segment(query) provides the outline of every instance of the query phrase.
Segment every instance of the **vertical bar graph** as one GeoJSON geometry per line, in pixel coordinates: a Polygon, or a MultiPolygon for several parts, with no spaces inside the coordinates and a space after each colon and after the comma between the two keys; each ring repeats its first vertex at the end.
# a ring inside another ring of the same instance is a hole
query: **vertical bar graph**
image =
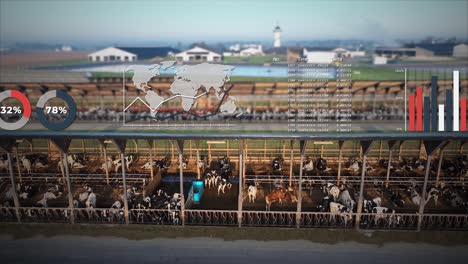
{"type": "Polygon", "coordinates": [[[408,108],[409,114],[409,131],[415,131],[415,98],[414,94],[410,94],[409,97],[409,104],[408,108]]]}
{"type": "Polygon", "coordinates": [[[445,111],[444,106],[443,104],[439,104],[439,110],[438,121],[439,119],[438,126],[438,131],[445,131],[445,122],[444,117],[445,119],[444,113],[445,111]]]}
{"type": "Polygon", "coordinates": [[[422,125],[423,105],[423,91],[422,87],[417,87],[416,90],[416,130],[418,131],[422,131],[423,126],[422,125]]]}
{"type": "Polygon", "coordinates": [[[460,113],[461,111],[460,120],[460,131],[467,131],[467,99],[465,98],[461,98],[460,103],[460,113]]]}
{"type": "Polygon", "coordinates": [[[438,80],[437,76],[432,76],[431,83],[431,95],[432,111],[431,109],[432,115],[432,121],[431,119],[432,125],[432,131],[437,131],[437,114],[438,106],[437,102],[438,92],[437,82],[438,80]]]}
{"type": "Polygon", "coordinates": [[[445,109],[446,119],[446,131],[452,131],[453,127],[453,95],[452,90],[447,90],[446,93],[446,105],[445,109]]]}
{"type": "Polygon", "coordinates": [[[459,112],[460,114],[459,101],[459,71],[453,71],[453,131],[459,131],[459,123],[460,119],[459,112]]]}
{"type": "Polygon", "coordinates": [[[424,130],[425,132],[429,132],[431,130],[430,117],[430,97],[428,96],[424,96],[424,105],[423,122],[424,130]]]}
{"type": "Polygon", "coordinates": [[[408,122],[408,131],[422,131],[426,132],[445,131],[467,131],[467,98],[466,89],[460,90],[460,86],[465,88],[467,84],[465,80],[460,85],[460,71],[454,70],[450,76],[445,76],[440,80],[438,76],[434,75],[430,78],[430,82],[426,79],[419,79],[414,87],[413,93],[408,94],[408,101],[405,105],[409,109],[404,113],[409,115],[408,122]],[[440,89],[445,93],[445,103],[438,102],[440,89]],[[425,96],[423,87],[428,87],[430,84],[430,95],[425,96]],[[452,82],[448,79],[452,76],[452,82]]]}

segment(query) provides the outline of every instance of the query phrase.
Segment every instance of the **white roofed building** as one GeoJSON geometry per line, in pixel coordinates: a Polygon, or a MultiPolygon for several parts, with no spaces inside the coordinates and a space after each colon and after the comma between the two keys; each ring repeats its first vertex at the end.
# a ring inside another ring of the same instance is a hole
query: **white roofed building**
{"type": "Polygon", "coordinates": [[[179,53],[175,55],[176,60],[180,62],[217,62],[221,61],[222,57],[221,54],[211,51],[207,49],[196,46],[196,47],[193,48],[179,53]]]}
{"type": "Polygon", "coordinates": [[[303,53],[305,58],[306,58],[308,63],[323,64],[328,64],[333,62],[336,57],[337,59],[337,53],[331,50],[321,49],[315,49],[309,50],[305,48],[303,53]]]}
{"type": "Polygon", "coordinates": [[[259,45],[255,47],[250,47],[246,49],[240,51],[240,55],[241,57],[258,56],[263,56],[265,55],[262,48],[262,45],[259,45]]]}
{"type": "Polygon", "coordinates": [[[88,60],[94,62],[111,62],[116,61],[129,62],[139,60],[151,60],[159,58],[163,58],[168,56],[172,56],[179,51],[179,50],[168,47],[110,47],[92,53],[88,55],[88,60]]]}
{"type": "Polygon", "coordinates": [[[137,59],[137,55],[117,48],[115,47],[110,47],[92,53],[88,55],[89,62],[90,61],[96,62],[115,61],[136,61],[137,59]]]}

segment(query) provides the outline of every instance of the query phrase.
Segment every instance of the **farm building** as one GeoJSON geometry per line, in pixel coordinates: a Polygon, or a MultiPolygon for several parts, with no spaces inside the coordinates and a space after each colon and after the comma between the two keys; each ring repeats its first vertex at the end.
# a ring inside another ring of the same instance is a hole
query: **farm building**
{"type": "Polygon", "coordinates": [[[463,43],[455,46],[454,45],[453,52],[453,57],[462,58],[467,58],[468,56],[468,45],[463,43]]]}
{"type": "Polygon", "coordinates": [[[221,61],[222,56],[220,54],[210,50],[196,46],[194,48],[178,53],[175,56],[177,61],[182,62],[217,62],[221,61]]]}
{"type": "Polygon", "coordinates": [[[325,64],[332,63],[335,57],[336,58],[337,57],[337,53],[327,48],[305,48],[303,52],[304,53],[304,57],[306,58],[308,63],[312,63],[325,64]]]}
{"type": "Polygon", "coordinates": [[[168,56],[172,56],[179,51],[179,50],[168,47],[110,47],[92,53],[88,55],[88,60],[95,62],[130,61],[143,60],[151,60],[163,58],[168,56]]]}
{"type": "Polygon", "coordinates": [[[240,56],[242,57],[257,56],[261,56],[265,55],[262,48],[262,45],[259,45],[255,47],[250,47],[240,51],[240,56]]]}
{"type": "Polygon", "coordinates": [[[402,48],[382,47],[378,47],[374,50],[374,54],[378,56],[384,56],[388,58],[407,57],[429,57],[434,56],[434,52],[430,50],[418,47],[414,48],[402,48]]]}

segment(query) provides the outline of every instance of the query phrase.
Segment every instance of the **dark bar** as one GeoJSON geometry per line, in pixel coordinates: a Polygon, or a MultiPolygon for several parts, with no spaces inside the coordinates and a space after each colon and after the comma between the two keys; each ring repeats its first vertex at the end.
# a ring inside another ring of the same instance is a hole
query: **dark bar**
{"type": "Polygon", "coordinates": [[[446,112],[446,127],[445,131],[447,131],[448,132],[453,130],[453,91],[451,90],[446,90],[446,104],[445,108],[446,112]]]}
{"type": "Polygon", "coordinates": [[[423,88],[421,87],[417,87],[416,90],[416,131],[422,131],[423,129],[423,117],[422,119],[423,111],[423,88]]]}
{"type": "Polygon", "coordinates": [[[438,118],[437,114],[438,110],[437,98],[438,96],[437,83],[438,79],[437,76],[432,76],[432,88],[431,93],[432,101],[432,111],[431,109],[432,117],[431,121],[432,123],[432,131],[438,131],[438,118]]]}
{"type": "Polygon", "coordinates": [[[424,110],[423,117],[423,122],[424,130],[425,132],[429,132],[431,129],[430,123],[431,119],[430,106],[430,98],[429,96],[425,96],[424,99],[424,107],[423,112],[424,110]]]}

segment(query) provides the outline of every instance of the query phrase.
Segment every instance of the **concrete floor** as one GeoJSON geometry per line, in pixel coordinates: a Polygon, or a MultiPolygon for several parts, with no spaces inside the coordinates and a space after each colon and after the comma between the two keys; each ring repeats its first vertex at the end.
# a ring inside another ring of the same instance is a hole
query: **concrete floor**
{"type": "Polygon", "coordinates": [[[201,263],[205,264],[214,263],[228,264],[233,263],[279,263],[284,264],[293,261],[297,263],[409,263],[413,264],[418,263],[430,264],[435,263],[465,263],[468,256],[468,246],[454,246],[448,247],[417,243],[392,243],[381,245],[360,244],[356,242],[350,242],[334,244],[322,244],[301,240],[279,241],[257,241],[249,240],[227,241],[211,238],[182,238],[174,239],[162,238],[147,240],[129,240],[124,238],[104,237],[97,238],[77,236],[38,237],[26,239],[14,239],[8,236],[0,236],[0,258],[2,263],[121,263],[188,263],[192,264],[201,263]]]}

